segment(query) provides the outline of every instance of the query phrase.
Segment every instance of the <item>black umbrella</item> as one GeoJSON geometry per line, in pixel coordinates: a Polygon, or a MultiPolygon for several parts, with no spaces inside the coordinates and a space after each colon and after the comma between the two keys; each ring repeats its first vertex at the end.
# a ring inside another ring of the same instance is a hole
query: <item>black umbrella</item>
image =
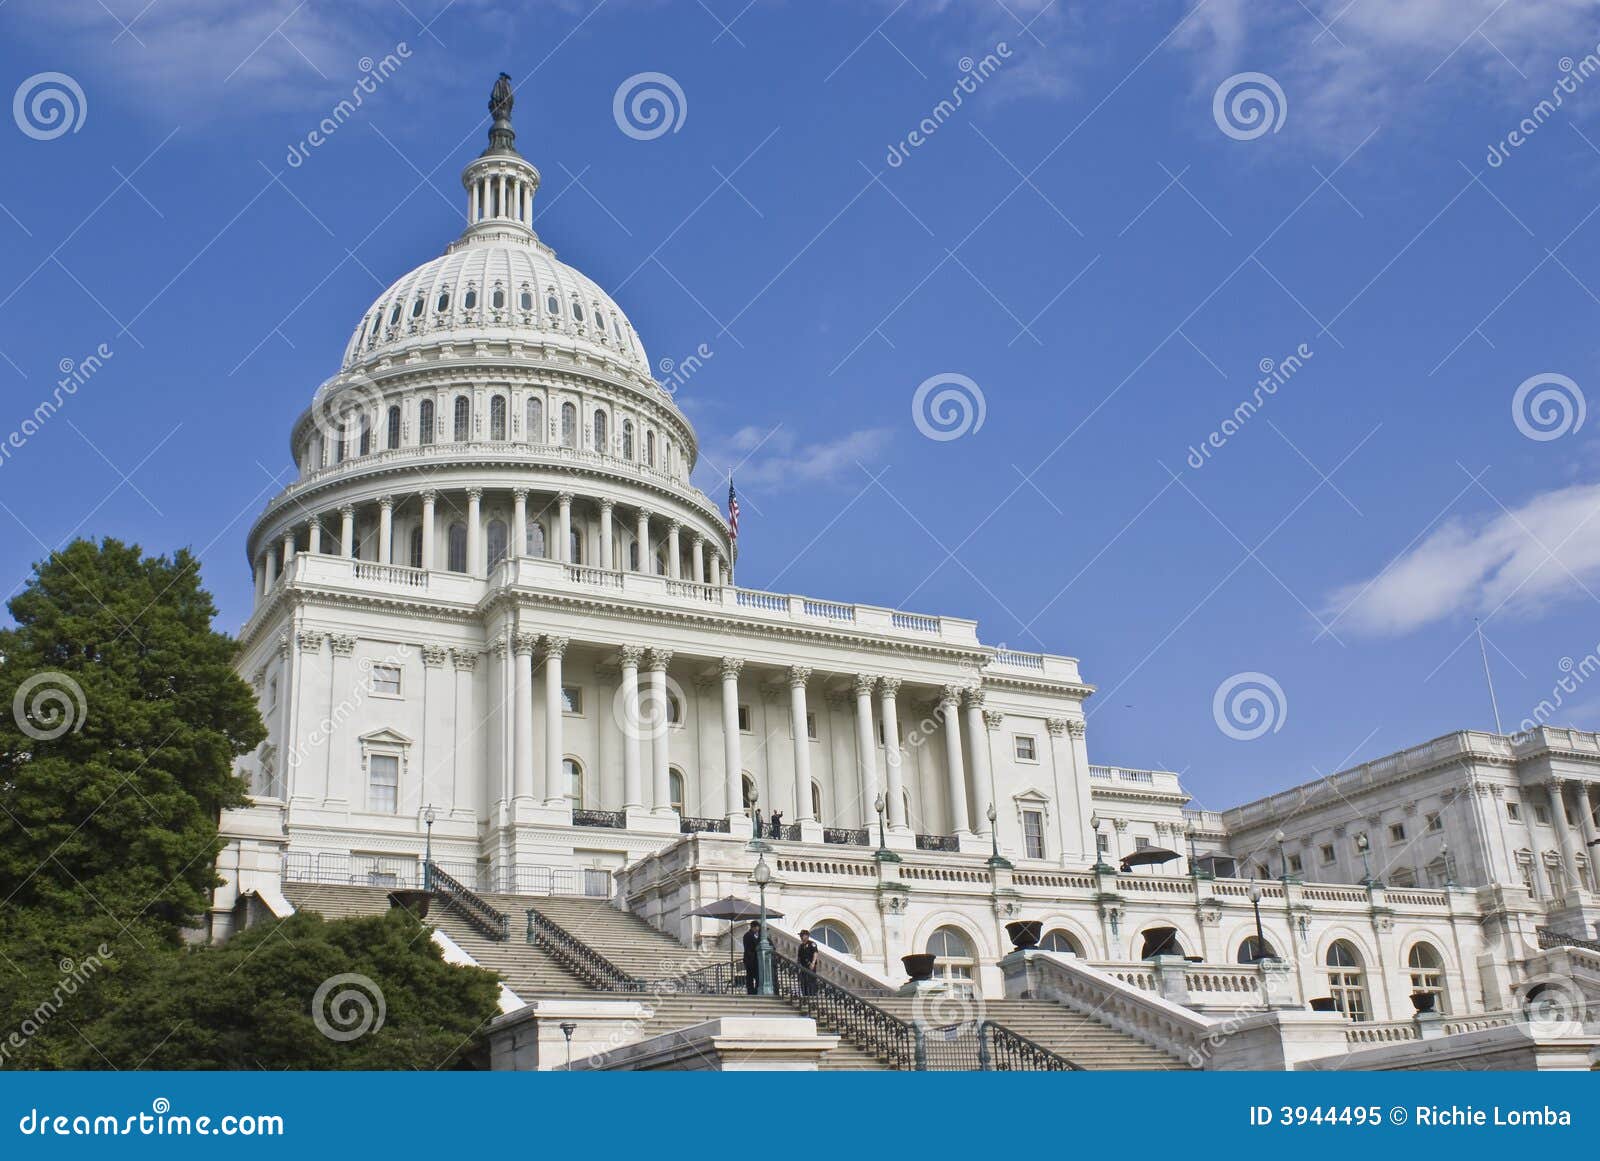
{"type": "Polygon", "coordinates": [[[1133,866],[1162,864],[1181,857],[1178,853],[1169,849],[1157,847],[1147,847],[1133,852],[1121,858],[1121,871],[1128,872],[1133,866]]]}
{"type": "MultiPolygon", "coordinates": [[[[759,905],[732,895],[688,913],[692,916],[704,917],[735,922],[743,920],[758,920],[761,913],[759,905]]],[[[783,912],[768,907],[765,914],[769,920],[783,918],[783,912]]]]}

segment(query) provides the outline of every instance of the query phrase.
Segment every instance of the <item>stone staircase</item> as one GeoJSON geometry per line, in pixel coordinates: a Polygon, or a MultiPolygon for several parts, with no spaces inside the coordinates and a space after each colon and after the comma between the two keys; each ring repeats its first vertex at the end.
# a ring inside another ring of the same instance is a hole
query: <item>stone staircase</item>
{"type": "Polygon", "coordinates": [[[983,1002],[986,1016],[1087,1070],[1191,1070],[1188,1063],[1125,1032],[1049,1000],[989,999],[983,1002]]]}

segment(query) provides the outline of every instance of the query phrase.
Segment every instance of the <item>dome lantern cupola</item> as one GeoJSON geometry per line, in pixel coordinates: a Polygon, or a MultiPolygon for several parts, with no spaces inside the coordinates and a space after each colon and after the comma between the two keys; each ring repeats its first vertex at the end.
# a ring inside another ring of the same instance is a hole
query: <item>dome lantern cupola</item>
{"type": "Polygon", "coordinates": [[[488,106],[492,116],[488,148],[463,169],[462,182],[469,198],[467,235],[486,231],[524,233],[532,237],[532,202],[540,181],[539,171],[516,150],[511,117],[514,99],[509,76],[502,72],[494,85],[488,106]]]}

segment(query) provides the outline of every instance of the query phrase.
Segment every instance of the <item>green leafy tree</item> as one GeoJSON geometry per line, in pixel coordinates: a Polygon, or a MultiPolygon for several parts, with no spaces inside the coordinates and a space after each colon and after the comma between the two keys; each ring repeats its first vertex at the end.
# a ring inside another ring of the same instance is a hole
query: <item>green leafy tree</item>
{"type": "Polygon", "coordinates": [[[244,786],[232,770],[235,758],[253,749],[266,736],[251,690],[231,669],[236,645],[211,627],[217,610],[199,580],[197,560],[185,550],[170,557],[144,557],[139,548],[108,539],[99,544],[80,539],[36,566],[31,583],[9,605],[16,627],[0,632],[0,906],[43,909],[63,921],[110,914],[122,925],[147,919],[165,927],[169,939],[202,912],[214,884],[220,810],[245,801],[244,786]]]}

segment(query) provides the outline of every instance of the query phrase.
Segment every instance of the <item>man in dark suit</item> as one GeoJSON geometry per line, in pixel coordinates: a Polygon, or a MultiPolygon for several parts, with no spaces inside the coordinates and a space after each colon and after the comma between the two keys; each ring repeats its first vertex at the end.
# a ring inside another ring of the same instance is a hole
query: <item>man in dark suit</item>
{"type": "Polygon", "coordinates": [[[808,996],[815,995],[817,991],[815,968],[819,953],[819,945],[813,940],[809,930],[801,930],[797,959],[800,969],[800,986],[802,994],[808,996]]]}
{"type": "Polygon", "coordinates": [[[748,926],[743,938],[743,959],[746,988],[747,994],[754,995],[758,993],[759,975],[759,956],[760,924],[753,920],[748,926]]]}

